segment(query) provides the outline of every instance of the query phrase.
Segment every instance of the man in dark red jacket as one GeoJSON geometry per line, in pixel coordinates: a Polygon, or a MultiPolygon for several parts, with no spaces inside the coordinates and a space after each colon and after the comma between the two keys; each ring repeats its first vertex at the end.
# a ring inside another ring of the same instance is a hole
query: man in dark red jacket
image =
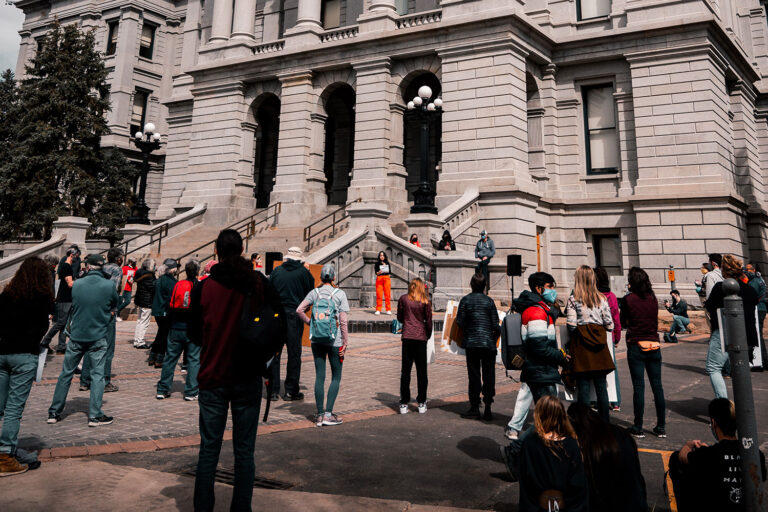
{"type": "MultiPolygon", "coordinates": [[[[256,357],[250,352],[254,346],[239,341],[239,327],[242,309],[247,294],[251,295],[251,303],[257,311],[266,303],[277,311],[281,311],[280,297],[264,275],[254,271],[248,261],[242,258],[243,248],[242,238],[237,231],[229,229],[221,231],[216,242],[216,252],[220,263],[213,267],[209,278],[196,284],[192,291],[187,333],[191,342],[201,345],[200,370],[198,375],[199,389],[199,422],[201,438],[194,494],[194,510],[211,512],[214,508],[214,479],[229,408],[232,409],[235,480],[231,509],[250,511],[255,471],[254,450],[262,393],[262,378],[256,367],[256,357]]],[[[284,325],[280,332],[285,332],[284,325]]]]}

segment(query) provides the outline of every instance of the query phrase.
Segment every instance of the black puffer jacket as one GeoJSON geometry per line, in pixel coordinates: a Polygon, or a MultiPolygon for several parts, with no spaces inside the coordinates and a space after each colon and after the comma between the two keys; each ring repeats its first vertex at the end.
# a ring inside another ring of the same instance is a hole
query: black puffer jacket
{"type": "Polygon", "coordinates": [[[153,302],[155,290],[155,282],[156,280],[154,272],[146,270],[142,268],[137,271],[134,278],[134,282],[136,289],[134,302],[138,307],[147,308],[151,308],[153,302]]]}
{"type": "Polygon", "coordinates": [[[494,303],[489,297],[482,293],[472,293],[462,298],[459,304],[456,321],[463,331],[464,348],[487,348],[496,351],[496,341],[500,334],[500,329],[498,312],[494,303]]]}

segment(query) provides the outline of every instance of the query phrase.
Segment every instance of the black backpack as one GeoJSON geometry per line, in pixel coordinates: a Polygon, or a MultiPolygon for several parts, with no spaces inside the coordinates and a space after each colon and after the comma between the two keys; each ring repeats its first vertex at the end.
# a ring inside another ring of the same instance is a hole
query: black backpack
{"type": "Polygon", "coordinates": [[[521,370],[525,360],[525,354],[521,332],[522,324],[522,315],[516,311],[512,311],[507,314],[502,322],[501,337],[501,341],[500,345],[502,362],[506,370],[521,370]]]}

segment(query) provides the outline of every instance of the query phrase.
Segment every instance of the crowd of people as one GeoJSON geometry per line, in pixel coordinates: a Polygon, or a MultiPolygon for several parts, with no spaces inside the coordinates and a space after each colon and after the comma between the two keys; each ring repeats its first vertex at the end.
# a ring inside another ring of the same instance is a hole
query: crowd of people
{"type": "MultiPolygon", "coordinates": [[[[232,510],[250,510],[254,469],[253,453],[265,380],[268,400],[303,401],[300,384],[302,337],[308,325],[315,370],[316,427],[337,426],[344,421],[335,411],[349,338],[349,298],[336,284],[336,269],[330,263],[322,267],[317,288],[299,247],[289,248],[284,261],[265,277],[259,254],[243,258],[243,240],[235,230],[223,230],[216,241],[216,257],[201,270],[200,262],[166,259],[159,266],[149,257],[140,264],[117,248],[83,258],[77,246],[69,247],[60,261],[27,258],[0,296],[0,401],[3,405],[3,425],[0,437],[0,475],[26,472],[16,447],[21,416],[31,388],[41,349],[64,356],[46,422],[60,423],[74,374],[80,373],[80,391],[90,391],[88,427],[102,427],[115,421],[102,410],[103,394],[120,390],[111,378],[116,339],[116,324],[132,299],[137,307],[133,347],[148,351],[147,364],[161,370],[156,387],[156,400],[171,399],[172,381],[180,359],[185,380],[183,400],[198,403],[201,441],[194,495],[195,510],[214,509],[214,478],[228,413],[231,407],[236,474],[232,510]],[[279,350],[264,354],[264,347],[245,335],[246,324],[254,324],[263,337],[279,337],[279,350]],[[157,325],[156,337],[148,343],[147,330],[153,316],[157,325]],[[283,346],[288,358],[282,387],[280,371],[283,346]],[[264,360],[264,372],[254,371],[253,359],[264,360]]],[[[548,272],[531,273],[527,289],[514,299],[509,312],[519,313],[524,354],[514,412],[504,432],[510,443],[502,451],[508,470],[520,483],[520,510],[608,510],[623,502],[623,510],[647,510],[646,492],[635,440],[644,437],[645,383],[647,374],[657,415],[651,434],[666,438],[666,413],[658,323],[659,303],[646,271],[634,266],[628,273],[627,293],[618,299],[604,269],[581,266],[574,273],[572,293],[558,301],[557,282],[548,272]],[[627,431],[611,423],[610,412],[622,407],[615,347],[622,341],[622,330],[626,331],[627,363],[632,384],[633,424],[627,431]],[[576,394],[576,400],[567,410],[559,396],[559,385],[576,394]],[[558,340],[557,320],[564,318],[568,340],[558,340]],[[609,399],[607,376],[613,372],[616,398],[609,399]],[[525,424],[532,405],[532,425],[525,424]]],[[[744,305],[749,346],[757,347],[763,335],[753,327],[766,319],[766,286],[757,268],[731,255],[710,255],[700,287],[712,332],[706,366],[715,396],[708,410],[717,445],[692,440],[671,458],[670,469],[675,487],[684,504],[737,503],[741,483],[734,476],[728,487],[717,483],[725,459],[734,467],[737,455],[734,409],[723,379],[727,358],[721,351],[717,312],[724,302],[723,279],[736,278],[744,305]],[[706,479],[713,481],[704,493],[693,488],[706,479]]],[[[493,420],[498,342],[502,327],[496,303],[489,296],[489,263],[496,253],[494,243],[484,230],[476,245],[477,269],[469,284],[471,292],[459,301],[456,318],[466,356],[469,408],[461,417],[493,420]]],[[[428,396],[427,343],[433,332],[432,306],[426,282],[416,277],[396,303],[397,320],[403,324],[399,414],[410,413],[412,366],[417,374],[416,411],[427,413],[428,396]]],[[[687,304],[674,289],[663,306],[674,316],[663,341],[676,343],[678,334],[692,330],[687,304]]],[[[393,313],[390,302],[392,269],[385,251],[375,259],[377,312],[393,313]]],[[[446,231],[439,249],[455,251],[455,244],[446,231]]]]}

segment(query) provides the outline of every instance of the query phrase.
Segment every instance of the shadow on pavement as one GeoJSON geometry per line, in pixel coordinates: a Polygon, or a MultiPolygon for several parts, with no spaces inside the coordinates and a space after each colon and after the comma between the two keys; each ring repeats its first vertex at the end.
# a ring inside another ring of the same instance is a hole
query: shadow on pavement
{"type": "Polygon", "coordinates": [[[666,362],[663,362],[662,365],[667,368],[677,370],[685,371],[699,374],[703,375],[707,375],[706,371],[703,366],[697,366],[682,364],[678,364],[666,362]]]}
{"type": "Polygon", "coordinates": [[[472,436],[459,441],[456,447],[467,455],[477,460],[488,460],[504,464],[499,449],[499,443],[491,438],[479,436],[472,436]]]}
{"type": "Polygon", "coordinates": [[[696,422],[708,424],[709,422],[707,415],[708,408],[711,398],[694,397],[683,400],[666,400],[667,409],[696,422]]]}
{"type": "Polygon", "coordinates": [[[384,406],[396,412],[400,411],[399,410],[399,403],[400,397],[391,393],[377,392],[374,398],[378,401],[384,406]]]}

